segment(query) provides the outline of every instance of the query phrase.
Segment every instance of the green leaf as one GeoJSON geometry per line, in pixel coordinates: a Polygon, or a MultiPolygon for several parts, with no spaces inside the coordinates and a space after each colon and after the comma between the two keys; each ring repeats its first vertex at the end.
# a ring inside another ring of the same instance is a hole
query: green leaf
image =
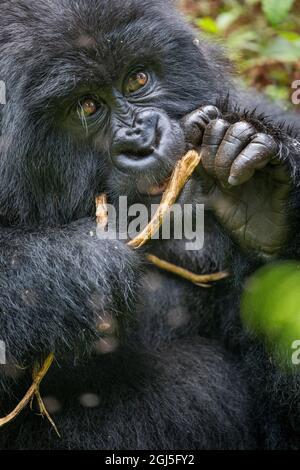
{"type": "Polygon", "coordinates": [[[261,51],[261,55],[265,57],[270,58],[281,61],[285,63],[298,61],[300,57],[300,40],[292,41],[287,40],[281,37],[278,37],[269,42],[269,44],[261,51]]]}
{"type": "Polygon", "coordinates": [[[276,26],[286,19],[294,4],[294,0],[262,0],[262,5],[264,13],[266,17],[271,24],[276,26]]]}
{"type": "Polygon", "coordinates": [[[280,106],[285,109],[285,102],[289,99],[290,93],[288,88],[286,87],[281,87],[277,85],[269,85],[265,87],[264,92],[266,95],[274,101],[278,103],[280,100],[280,106]]]}
{"type": "Polygon", "coordinates": [[[239,28],[230,35],[227,40],[227,48],[231,51],[238,51],[239,55],[243,51],[251,51],[257,53],[259,52],[260,47],[258,43],[259,38],[256,32],[243,28],[239,28]]]}
{"type": "Polygon", "coordinates": [[[300,35],[298,33],[291,31],[284,31],[279,33],[281,37],[291,42],[298,41],[300,41],[300,35]]]}
{"type": "Polygon", "coordinates": [[[217,34],[219,31],[218,25],[217,24],[213,18],[209,17],[204,17],[197,20],[197,24],[200,29],[201,27],[201,30],[207,33],[213,34],[217,34]]]}
{"type": "Polygon", "coordinates": [[[243,11],[242,8],[234,8],[232,10],[220,13],[217,18],[216,21],[218,27],[220,31],[224,32],[225,31],[240,17],[243,11]]]}

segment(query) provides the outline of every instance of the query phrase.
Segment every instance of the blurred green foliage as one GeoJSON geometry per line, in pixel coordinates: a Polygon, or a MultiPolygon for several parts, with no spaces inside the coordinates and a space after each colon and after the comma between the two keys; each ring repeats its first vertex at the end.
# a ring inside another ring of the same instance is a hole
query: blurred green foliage
{"type": "Polygon", "coordinates": [[[244,322],[251,332],[260,337],[265,343],[272,358],[280,365],[289,369],[295,368],[298,364],[293,364],[293,354],[295,347],[295,342],[298,342],[298,348],[300,352],[300,263],[294,262],[282,262],[274,265],[268,265],[260,270],[249,280],[244,293],[242,301],[242,317],[244,322]]]}
{"type": "Polygon", "coordinates": [[[246,83],[263,91],[272,99],[283,101],[285,105],[296,108],[291,101],[292,90],[291,85],[293,81],[300,79],[300,0],[294,0],[193,0],[181,0],[181,7],[193,25],[205,35],[221,44],[226,50],[227,55],[237,64],[238,70],[246,83]]]}

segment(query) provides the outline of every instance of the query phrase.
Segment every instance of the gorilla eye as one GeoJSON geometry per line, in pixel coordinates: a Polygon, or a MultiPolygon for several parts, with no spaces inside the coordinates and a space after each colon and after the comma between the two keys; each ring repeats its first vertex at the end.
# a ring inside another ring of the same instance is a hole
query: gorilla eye
{"type": "Polygon", "coordinates": [[[92,116],[97,112],[99,107],[98,103],[94,100],[90,98],[85,98],[87,99],[84,99],[78,103],[78,112],[80,116],[80,117],[84,117],[87,118],[92,116]]]}
{"type": "Polygon", "coordinates": [[[136,92],[147,84],[149,80],[149,76],[146,72],[140,71],[139,71],[130,75],[127,80],[125,87],[125,90],[127,94],[131,94],[136,92]]]}

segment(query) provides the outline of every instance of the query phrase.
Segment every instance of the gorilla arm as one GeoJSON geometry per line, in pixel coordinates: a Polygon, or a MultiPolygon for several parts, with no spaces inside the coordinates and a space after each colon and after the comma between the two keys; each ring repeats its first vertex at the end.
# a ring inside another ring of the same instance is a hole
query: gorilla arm
{"type": "Polygon", "coordinates": [[[97,240],[92,221],[84,220],[62,228],[34,230],[27,230],[2,228],[0,235],[1,256],[0,261],[1,270],[0,277],[0,323],[1,339],[5,343],[8,363],[31,366],[51,351],[58,357],[68,351],[79,352],[82,346],[87,349],[99,335],[97,328],[105,312],[117,318],[119,322],[125,320],[133,308],[134,296],[139,270],[139,263],[137,255],[119,241],[97,240]]]}

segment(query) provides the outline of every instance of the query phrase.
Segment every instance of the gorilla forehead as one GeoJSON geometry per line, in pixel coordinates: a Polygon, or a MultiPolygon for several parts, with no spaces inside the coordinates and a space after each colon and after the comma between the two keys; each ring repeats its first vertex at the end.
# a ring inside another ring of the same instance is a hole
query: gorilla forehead
{"type": "Polygon", "coordinates": [[[154,63],[158,70],[161,64],[172,66],[172,62],[178,71],[181,62],[186,67],[183,53],[182,61],[178,61],[179,52],[192,45],[192,34],[173,10],[168,0],[146,0],[141,7],[140,0],[17,0],[4,2],[0,22],[0,51],[2,56],[1,67],[2,73],[9,78],[14,74],[14,84],[18,84],[17,75],[21,75],[23,84],[25,79],[19,60],[26,62],[26,81],[33,87],[46,81],[48,86],[41,86],[39,95],[57,96],[66,94],[79,84],[77,76],[81,82],[89,84],[96,79],[98,85],[111,85],[132,62],[154,63]],[[1,50],[4,43],[5,49],[1,50]]]}
{"type": "Polygon", "coordinates": [[[124,47],[126,50],[126,57],[130,54],[135,55],[150,47],[161,50],[176,38],[176,23],[178,23],[177,33],[182,39],[185,34],[178,16],[167,10],[168,1],[152,0],[143,2],[143,9],[138,0],[16,0],[8,1],[1,6],[2,14],[0,20],[1,31],[0,33],[1,43],[5,43],[5,52],[21,55],[34,49],[36,58],[46,52],[48,57],[63,54],[67,57],[72,59],[72,53],[80,51],[91,58],[104,59],[108,62],[113,57],[116,62],[123,56],[124,47]],[[17,43],[19,48],[13,48],[17,43]]]}
{"type": "Polygon", "coordinates": [[[5,0],[1,2],[1,9],[4,14],[2,18],[12,19],[13,17],[17,22],[32,19],[32,24],[36,22],[45,24],[54,20],[62,24],[66,19],[70,22],[79,20],[83,26],[87,26],[91,25],[94,28],[99,19],[103,23],[101,27],[105,27],[113,18],[115,23],[121,23],[125,20],[143,17],[149,12],[150,16],[161,11],[167,4],[174,3],[168,0],[144,0],[142,9],[140,0],[5,0]]]}

